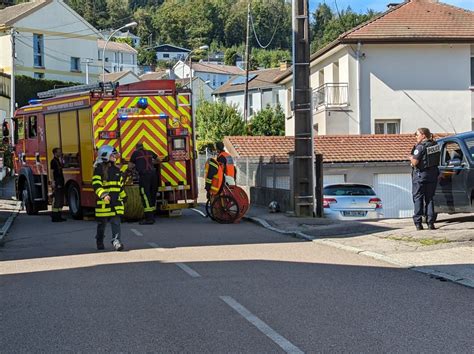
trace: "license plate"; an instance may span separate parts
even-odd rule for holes
[[[342,211],[342,215],[344,216],[355,217],[365,217],[367,213],[366,211]]]

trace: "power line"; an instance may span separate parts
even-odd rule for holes
[[[251,13],[250,14],[250,20],[254,36],[259,46],[263,49],[265,49],[269,47],[273,40],[276,33],[278,29],[278,24],[275,25],[275,28],[271,38],[267,45],[263,46],[260,41],[257,35],[255,28],[253,17]],[[278,23],[278,21],[275,22]]]

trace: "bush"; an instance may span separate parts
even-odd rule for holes
[[[283,136],[285,133],[285,115],[279,104],[276,108],[271,108],[268,104],[265,109],[260,111],[255,115],[253,117],[249,124],[248,130],[250,135],[257,136]]]

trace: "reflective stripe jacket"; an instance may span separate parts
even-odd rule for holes
[[[205,187],[206,191],[210,192],[211,195],[215,195],[218,194],[222,186],[224,178],[224,174],[223,171],[224,169],[222,164],[218,163],[216,159],[210,157],[205,165]]]
[[[218,155],[217,160],[218,162],[223,164],[224,166],[224,174],[225,174],[236,179],[236,170],[234,162],[232,156],[228,153],[224,151]]]
[[[98,198],[96,203],[95,214],[96,217],[109,217],[124,214],[124,206],[123,201],[126,197],[126,194],[124,190],[124,180],[122,172],[116,165],[109,162],[110,163],[101,163],[96,166],[94,170],[94,174],[92,178],[92,183],[95,193]],[[108,194],[111,200],[108,202],[102,199]]]

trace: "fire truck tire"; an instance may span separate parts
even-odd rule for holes
[[[30,191],[29,184],[25,183],[22,190],[22,201],[28,215],[35,215],[38,213],[38,209],[33,200]]]
[[[125,185],[124,189],[127,195],[127,201],[125,204],[124,218],[128,220],[139,220],[143,219],[144,215],[144,210],[142,202],[140,193],[139,186],[135,185]]]
[[[83,209],[81,205],[81,196],[79,187],[74,183],[73,183],[68,186],[67,193],[67,198],[70,214],[71,215],[73,219],[80,220],[83,218]]]

